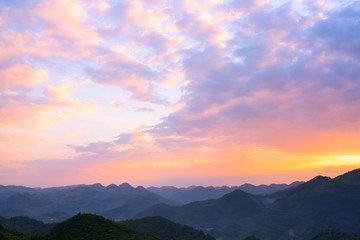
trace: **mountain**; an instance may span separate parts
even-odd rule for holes
[[[162,217],[156,216],[158,217],[148,217],[140,219],[123,221],[121,223],[137,231],[148,234],[156,236],[163,239],[170,240],[215,240],[215,238],[209,235],[204,234],[204,232],[195,229],[189,226],[183,225],[178,224],[170,221]]]
[[[242,239],[251,234],[261,239],[278,240],[293,238],[307,240],[312,238],[319,232],[325,229],[338,229],[353,235],[360,234],[360,168],[332,179],[328,177],[318,176],[303,184],[297,184],[296,188],[282,190],[278,192],[262,196],[250,195],[238,189],[218,199],[194,202],[178,206],[171,206],[164,204],[159,204],[151,207],[137,215],[137,217],[154,216],[158,215],[179,223],[210,230],[211,235],[224,239]]]
[[[47,216],[48,219],[65,214],[74,214],[81,212],[99,213],[113,219],[121,219],[133,216],[139,218],[153,216],[161,216],[177,223],[184,224],[203,230],[218,238],[225,240],[243,239],[248,236],[255,236],[261,239],[275,240],[284,240],[288,239],[307,240],[312,238],[325,229],[337,229],[352,235],[360,235],[360,168],[334,178],[318,176],[305,183],[295,183],[296,187],[291,189],[291,186],[277,192],[265,195],[253,195],[238,189],[224,195],[220,198],[193,202],[181,205],[174,205],[168,200],[142,187],[133,188],[129,184],[111,185],[105,187],[100,184],[74,186],[67,188],[44,190],[35,189],[36,193],[28,189],[21,189],[21,193],[14,193],[0,203],[0,213],[29,213],[38,216]],[[187,194],[188,200],[197,192],[199,198],[208,197],[212,194],[217,194],[228,187],[193,187],[184,190]],[[175,188],[157,189],[174,195],[179,191]],[[276,186],[281,189],[286,186]],[[319,235],[319,240],[324,235]]]
[[[360,169],[358,169],[332,179],[328,177],[318,176],[292,190],[285,196],[277,200],[272,204],[268,208],[265,215],[255,223],[259,226],[256,231],[258,236],[267,238],[269,234],[268,229],[278,229],[271,232],[279,239],[286,239],[287,233],[291,228],[293,234],[304,239],[309,239],[318,232],[324,229],[338,229],[351,234],[360,234]]]
[[[173,206],[162,204],[155,205],[137,215],[137,217],[160,216],[170,219],[172,221],[196,227],[209,228],[225,226],[228,223],[237,222],[237,221],[252,217],[263,212],[264,207],[260,201],[253,196],[240,190],[236,190],[223,196],[222,198],[210,200],[195,202],[180,206]]]
[[[256,186],[249,184],[244,184],[240,186],[236,187],[229,187],[225,186],[221,187],[217,187],[209,186],[211,187],[193,186],[187,188],[165,187],[156,188],[158,187],[152,187],[146,188],[150,191],[180,204],[184,204],[196,201],[202,201],[210,199],[215,199],[220,198],[225,195],[235,190],[241,190],[247,193],[255,195],[265,195],[277,192],[277,191],[294,188],[304,182],[295,182],[289,185],[285,184],[280,184],[262,185]]]
[[[267,195],[284,190],[290,190],[304,183],[305,182],[300,181],[296,181],[288,185],[289,184],[277,184],[263,185],[255,186],[251,184],[244,184],[239,187],[239,189],[247,193],[255,195]]]
[[[13,186],[15,185],[6,186],[0,185],[0,201],[6,200],[6,199],[12,195],[13,195],[17,193],[36,193],[36,191],[35,189],[21,186]]]
[[[60,222],[70,217],[79,212],[84,212],[102,214],[105,216],[120,220],[132,217],[137,213],[156,203],[172,203],[172,202],[141,187],[134,188],[126,182],[117,186],[113,184],[105,187],[100,184],[86,185],[78,185],[58,188],[36,189],[25,191],[15,192],[6,199],[0,202],[0,215],[5,217],[22,216],[27,216],[33,218],[39,219],[45,222]],[[118,211],[124,209],[127,211]]]
[[[284,188],[289,186],[285,184],[273,184],[268,186],[264,185],[256,186],[246,184],[239,187],[210,187],[194,186],[186,188],[165,187],[155,188],[154,187],[146,189],[140,186],[135,188],[126,182],[119,185],[112,184],[108,186],[103,186],[98,183],[90,185],[74,185],[62,187],[40,188],[31,188],[19,186],[4,186],[0,185],[0,216],[8,218],[19,216],[35,218],[47,223],[61,222],[79,212],[95,213],[118,221],[130,218],[154,204],[162,203],[171,204],[183,204],[195,201],[201,201],[211,199],[217,199],[239,188],[254,192],[261,194]],[[270,198],[270,202],[274,200]]]
[[[141,233],[131,229],[123,225],[104,218],[100,216],[92,214],[77,214],[77,215],[57,225],[52,229],[50,233],[46,235],[43,239],[46,240],[112,240],[116,239],[129,240],[159,240],[159,238]]]

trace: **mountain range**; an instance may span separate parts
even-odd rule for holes
[[[182,225],[188,225],[206,233],[201,239],[206,239],[206,234],[225,240],[243,239],[250,235],[256,238],[274,240],[297,239],[301,240],[318,239],[326,239],[326,236],[341,236],[333,232],[320,232],[327,229],[337,229],[347,234],[343,239],[351,239],[352,235],[360,234],[360,168],[334,178],[318,176],[305,183],[297,182],[291,185],[281,185],[257,186],[257,195],[243,191],[247,185],[242,185],[243,190],[238,187],[201,187],[177,188],[173,187],[151,188],[146,189],[142,187],[135,188],[127,184],[103,186],[99,184],[89,185],[78,185],[58,188],[40,189],[15,186],[1,186],[0,196],[0,215],[10,214],[20,214],[48,222],[60,222],[72,216],[77,216],[78,212],[99,214],[114,220],[133,219],[121,223],[141,232],[154,235],[160,238],[167,239],[167,235],[157,231],[148,231],[162,225],[164,229],[181,229]],[[0,224],[11,230],[28,234],[43,235],[54,229],[55,224],[45,224],[36,220],[25,218],[0,218]],[[195,230],[188,232],[189,236],[194,236],[199,233]],[[203,200],[192,201],[184,204],[194,198]],[[173,232],[185,230],[173,230]],[[200,239],[198,236],[192,239]]]
[[[173,205],[179,205],[190,202],[218,198],[237,189],[243,189],[249,192],[261,195],[274,192],[285,189],[290,189],[302,183],[296,182],[290,185],[284,184],[276,184],[255,186],[250,184],[245,184],[239,187],[209,187],[195,186],[187,188],[164,187],[158,188],[155,187],[145,188],[141,186],[135,188],[126,182],[119,185],[112,184],[108,186],[103,186],[99,183],[91,185],[76,185],[63,187],[41,188],[32,188],[20,186],[4,186],[0,185],[0,216],[6,217],[25,216],[41,220],[48,223],[53,222],[59,222],[65,220],[79,212],[94,213],[111,219],[118,220],[128,219],[134,217],[140,212],[155,204],[162,203]]]
[[[283,190],[289,190],[305,182],[297,181],[289,185],[285,184],[279,184],[263,185],[255,186],[251,184],[244,184],[240,186],[228,187],[229,186],[215,187],[211,186],[207,187],[199,186],[193,186],[186,188],[178,188],[170,186],[166,187],[154,187],[146,188],[150,191],[159,195],[163,197],[179,203],[184,204],[196,201],[200,201],[219,198],[235,190],[241,190],[247,193],[255,195],[265,195],[274,193]]]

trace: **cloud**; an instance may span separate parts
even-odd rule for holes
[[[68,147],[72,148],[78,153],[104,153],[110,151],[114,146],[114,144],[107,142],[94,142],[96,143],[92,143],[87,146],[86,146],[68,145]]]
[[[21,88],[27,88],[31,87],[36,86],[45,81],[49,79],[47,71],[43,70],[39,70],[35,68],[29,64],[20,64],[16,65],[12,65],[7,68],[3,69],[0,68],[0,90],[13,90]]]
[[[179,30],[181,32],[189,37],[194,39],[200,42],[210,43],[212,44],[225,42],[229,38],[228,33],[226,29],[220,25],[216,24],[216,19],[212,18],[211,15],[205,14],[207,13],[201,14],[195,14],[186,12],[182,14],[182,18],[176,22],[176,26]]]
[[[107,2],[109,1],[101,0],[94,0],[90,2],[90,6],[97,11],[101,13],[103,13],[111,7],[109,3]]]
[[[209,47],[202,50],[187,50],[184,64],[186,77],[191,81],[186,87],[187,93],[184,97],[185,107],[165,118],[163,122],[153,129],[152,133],[156,136],[164,134],[168,135],[177,134],[190,140],[208,136],[214,144],[224,146],[232,142],[240,145],[249,144],[263,144],[285,149],[289,141],[300,142],[328,131],[337,131],[346,135],[354,131],[359,123],[360,117],[356,112],[357,98],[347,97],[356,95],[358,83],[354,77],[359,75],[357,61],[346,58],[347,52],[333,54],[325,52],[324,45],[310,44],[312,33],[321,33],[318,28],[327,29],[332,21],[341,21],[342,30],[350,33],[355,26],[352,20],[344,21],[337,17],[343,13],[350,20],[353,13],[347,8],[328,13],[326,20],[314,19],[312,24],[306,23],[307,19],[290,12],[290,4],[272,10],[265,8],[249,13],[247,20],[253,30],[249,32],[245,27],[239,32],[239,36],[245,36],[246,46],[243,39],[232,39],[228,46],[232,46],[234,56],[241,59],[228,58],[228,49]],[[344,40],[340,38],[330,38],[340,44]],[[266,37],[277,33],[276,39]],[[349,49],[357,49],[356,45],[350,45]],[[301,34],[309,39],[300,38]]]
[[[74,0],[76,1],[68,0],[53,0],[49,1],[45,1],[38,4],[35,9],[36,14],[43,20],[45,24],[50,25],[46,29],[44,33],[52,35],[58,37],[63,37],[73,39],[77,41],[80,41],[85,44],[98,45],[101,40],[100,36],[97,33],[94,29],[86,24],[86,21],[89,17],[87,13],[84,9],[83,4],[81,0]]]
[[[321,46],[324,50],[341,54],[350,57],[355,58],[359,61],[360,51],[360,44],[358,40],[360,35],[360,24],[358,20],[358,17],[360,13],[360,2],[355,2],[337,11],[331,13],[327,15],[325,19],[316,23],[311,29],[309,37],[313,40],[315,45]]]
[[[155,78],[155,74],[147,65],[143,64],[135,59],[130,55],[117,51],[113,51],[100,57],[99,61],[103,67],[97,69],[88,67],[86,70],[87,74],[95,81],[104,84],[108,84],[117,86],[125,88],[129,90],[133,93],[133,98],[143,101],[148,101],[153,98],[152,91],[152,82]]]
[[[49,126],[55,122],[69,118],[76,115],[96,109],[96,104],[89,102],[82,102],[73,100],[70,96],[71,92],[69,86],[53,86],[49,85],[44,88],[44,96],[38,96],[28,93],[19,93],[13,92],[0,94],[0,127],[12,127],[39,128]]]
[[[83,176],[100,176],[109,180],[124,172],[123,177],[140,176],[144,179],[159,175],[164,179],[174,179],[172,175],[201,173],[205,177],[237,176],[247,173],[284,171],[301,166],[317,168],[323,156],[358,156],[360,113],[359,12],[359,2],[353,1],[333,7],[324,1],[279,2],[263,0],[253,1],[120,1],[51,1],[2,1],[0,9],[0,128],[24,128],[46,126],[96,108],[96,102],[119,109],[114,114],[130,109],[139,115],[150,110],[133,104],[133,100],[163,104],[170,102],[177,106],[170,113],[158,112],[158,106],[151,105],[158,118],[157,124],[125,131],[111,140],[82,140],[80,144],[67,144],[75,157],[68,159],[44,160],[27,163],[19,162],[19,172],[36,173],[45,169],[53,170],[65,163],[61,170],[69,176],[75,172],[70,165],[80,169]],[[98,84],[114,86],[109,95],[121,88],[133,94],[130,101],[126,96],[107,96],[100,100],[91,93],[99,91]],[[80,89],[79,84],[83,81],[89,82],[88,88]],[[121,98],[121,108],[116,104]],[[8,158],[8,152],[0,150]]]

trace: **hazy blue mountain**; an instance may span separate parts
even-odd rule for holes
[[[7,218],[9,218],[19,216],[25,216],[23,217],[30,216],[31,214],[31,213],[25,209],[19,209],[7,208],[3,206],[0,205],[0,216]],[[1,201],[0,203],[1,205]],[[5,208],[2,208],[3,207]]]
[[[20,186],[13,186],[15,185],[6,186],[0,185],[0,201],[6,200],[9,197],[15,194],[20,193],[36,193],[36,190],[32,188]]]
[[[208,228],[225,226],[228,223],[234,223],[240,220],[252,217],[259,214],[263,213],[264,207],[260,201],[253,196],[240,190],[236,190],[217,199],[195,202],[180,206],[173,206],[162,204],[155,205],[140,213],[137,217],[158,216],[164,217],[178,223],[190,225],[190,226]]]
[[[256,186],[249,184],[244,184],[239,187],[239,189],[247,193],[249,193],[255,195],[266,195],[270,194],[284,190],[290,190],[304,183],[305,182],[300,181],[296,181],[288,185],[289,184],[278,184],[262,185]]]
[[[265,195],[277,192],[283,190],[287,189],[291,189],[303,183],[304,182],[295,182],[289,185],[285,184],[280,184],[262,185],[256,186],[249,184],[244,184],[240,186],[236,187],[229,187],[225,186],[221,187],[214,187],[212,186],[208,187],[196,186],[192,186],[188,188],[179,188],[167,186],[168,187],[150,187],[146,189],[157,194],[180,204],[184,204],[196,201],[201,201],[211,199],[216,199],[221,197],[233,191],[238,189],[250,194],[257,195]]]
[[[59,222],[79,212],[103,214],[115,219],[120,219],[129,218],[133,216],[138,212],[145,209],[153,204],[160,203],[172,203],[170,201],[141,187],[134,188],[128,184],[125,183],[118,186],[114,185],[104,186],[100,184],[88,185],[80,185],[58,188],[52,188],[19,193],[15,193],[4,200],[0,202],[0,215],[7,217],[20,216],[27,216],[33,218],[39,219],[45,222]],[[127,209],[125,212],[119,212],[120,209],[130,205],[135,207]],[[131,209],[134,211],[129,211]]]

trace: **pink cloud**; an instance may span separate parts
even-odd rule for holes
[[[111,7],[109,3],[107,2],[109,1],[101,0],[94,0],[90,2],[90,6],[97,11],[101,13],[103,13]]]
[[[39,70],[28,64],[23,64],[21,65],[13,65],[5,69],[0,69],[0,90],[5,90],[12,89],[12,90],[20,88],[27,88],[35,86],[49,79],[47,71]]]
[[[69,118],[76,115],[96,109],[96,104],[89,102],[81,102],[73,100],[70,95],[69,87],[63,86],[46,86],[44,92],[44,96],[37,96],[30,94],[6,93],[0,94],[0,127],[22,127],[26,128],[30,127],[35,128],[40,128],[48,126],[55,122]]]
[[[209,15],[205,14],[183,13],[183,16],[180,20],[176,22],[176,26],[180,32],[201,42],[212,43],[220,43],[224,42],[229,38],[227,29],[218,24],[216,20]]]
[[[49,34],[55,36],[66,37],[80,41],[84,44],[97,45],[101,41],[100,37],[93,27],[86,24],[86,21],[89,17],[83,6],[83,2],[80,0],[71,1],[73,0],[53,0],[49,1],[45,1],[37,5],[35,11],[44,21],[51,26],[45,30],[45,34]]]
[[[134,1],[129,1],[127,6],[126,7],[125,14],[126,20],[130,22],[132,25],[137,26],[149,28],[155,28],[160,27],[163,23],[163,22],[167,20],[169,16],[166,8],[164,9],[155,7],[151,8],[145,8],[140,0],[132,0]],[[155,6],[155,3],[150,5]],[[147,2],[151,4],[151,1]]]

